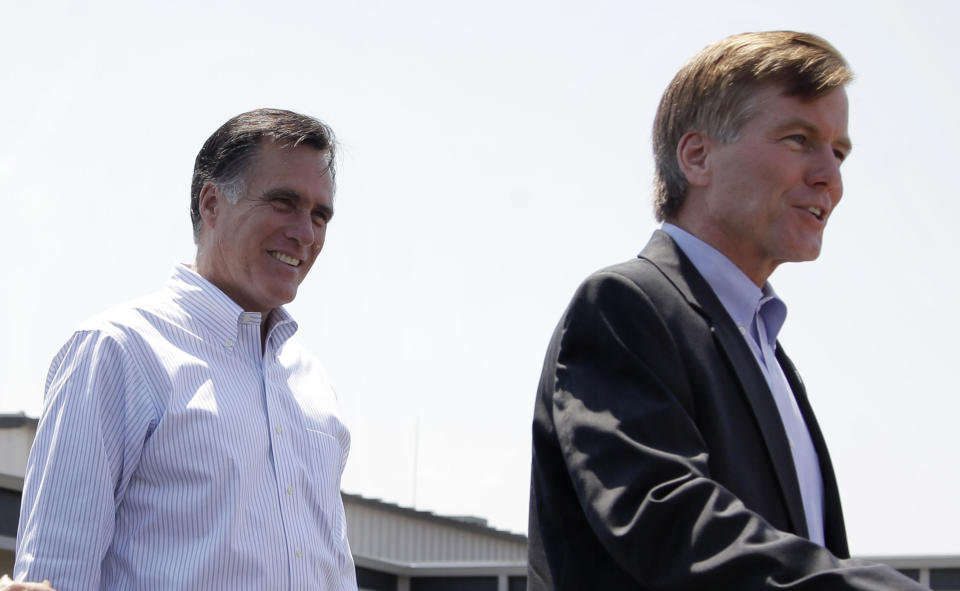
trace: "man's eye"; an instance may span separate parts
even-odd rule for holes
[[[328,223],[328,219],[325,214],[319,213],[315,213],[313,216],[313,223],[316,225],[321,227],[326,225]]]
[[[844,161],[846,157],[845,153],[839,150],[834,150],[834,154],[836,158],[840,161]]]
[[[808,142],[806,136],[799,134],[793,134],[785,138],[796,143],[800,145],[804,145]]]
[[[281,199],[274,199],[270,202],[277,210],[282,211],[291,211],[294,207],[294,206],[291,200],[287,199],[279,198]]]

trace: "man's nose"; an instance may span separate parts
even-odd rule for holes
[[[313,222],[313,216],[308,211],[299,211],[291,216],[286,227],[286,235],[302,246],[309,246],[313,244],[316,239],[316,229]]]
[[[816,152],[807,175],[807,182],[812,186],[833,191],[838,190],[842,190],[842,178],[840,170],[841,159],[836,156],[833,148],[829,146],[825,146]]]

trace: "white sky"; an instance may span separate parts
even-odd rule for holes
[[[336,217],[324,250],[291,310],[301,323],[301,340],[324,360],[338,390],[354,442],[343,489],[434,512],[483,516],[497,527],[525,533],[529,474],[530,425],[536,384],[549,335],[578,283],[592,270],[636,255],[652,232],[650,128],[659,96],[676,69],[707,43],[741,31],[789,28],[822,34],[845,54],[858,76],[849,90],[854,154],[844,166],[846,197],[831,221],[820,261],[778,269],[772,281],[791,309],[781,339],[803,375],[833,455],[843,496],[852,551],[861,554],[960,553],[958,403],[956,275],[957,165],[960,160],[956,39],[960,2],[654,2],[382,1],[342,2],[77,2],[12,3],[0,21],[0,132],[0,191],[5,209],[0,224],[5,278],[0,301],[13,328],[0,347],[0,412],[39,413],[46,366],[77,323],[102,309],[160,288],[173,262],[193,260],[187,203],[193,158],[207,136],[231,115],[260,106],[290,107],[331,123],[342,143]]]

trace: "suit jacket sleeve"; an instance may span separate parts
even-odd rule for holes
[[[776,529],[710,475],[710,452],[700,429],[697,402],[697,373],[683,353],[685,338],[698,338],[673,322],[674,310],[630,277],[610,271],[596,274],[580,288],[552,340],[541,381],[534,424],[534,463],[531,514],[531,588],[576,588],[587,580],[583,571],[596,567],[589,580],[606,581],[599,588],[632,588],[686,591],[728,589],[758,590],[923,589],[888,567],[835,558],[829,551],[801,537]],[[562,510],[567,489],[580,511],[563,516],[563,530],[544,524],[552,519],[544,514]],[[557,560],[564,544],[570,555]],[[592,566],[581,557],[597,556]],[[553,472],[549,455],[557,454]],[[608,559],[613,562],[608,568],[599,564]],[[550,541],[563,534],[565,542]]]

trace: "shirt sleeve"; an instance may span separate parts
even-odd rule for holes
[[[125,352],[119,339],[97,331],[82,331],[74,334],[53,360],[47,377],[43,410],[27,465],[21,508],[14,573],[17,580],[50,580],[59,591],[98,589],[100,585],[101,565],[113,538],[115,512],[138,461],[144,441],[155,423],[154,411],[142,372]]]

